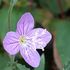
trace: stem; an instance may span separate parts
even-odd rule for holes
[[[11,18],[12,20],[11,16],[12,18],[12,14],[13,6],[14,6],[12,2],[12,0],[11,0],[9,9],[8,14],[8,31],[12,30],[11,29]],[[15,57],[16,56],[13,56],[9,55],[10,59],[11,65],[13,65]]]
[[[12,10],[13,10],[13,5],[12,2],[10,2],[10,7],[9,7],[9,11],[8,11],[8,29],[10,31],[11,30],[11,17],[12,17]],[[12,1],[12,0],[11,0]]]
[[[10,59],[13,64],[14,62],[15,56],[10,56]]]
[[[63,7],[61,1],[62,0],[57,0],[58,5],[61,11],[61,18],[64,18],[64,12]]]

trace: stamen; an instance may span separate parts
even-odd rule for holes
[[[19,42],[22,46],[25,42],[26,44],[26,38],[22,36],[20,36],[19,38]]]
[[[43,52],[44,50],[44,48],[40,45],[42,44],[39,44],[40,50],[41,48]]]
[[[42,51],[44,51],[44,49],[45,48],[41,47]]]
[[[46,32],[46,29],[44,29],[42,33],[43,36]]]

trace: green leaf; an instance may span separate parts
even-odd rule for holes
[[[17,68],[20,70],[24,69],[25,70],[30,70],[30,69],[25,67],[25,66],[21,64],[17,64]]]
[[[8,30],[8,28],[7,25],[8,27],[7,20],[8,15],[7,17],[8,13],[7,9],[1,9],[0,12],[0,17],[1,15],[0,22],[0,37],[2,40],[5,34]]]
[[[6,55],[8,54],[0,54],[0,70],[4,70],[4,69],[7,65],[9,61],[10,61],[8,56]]]
[[[43,19],[44,16],[45,18],[43,11],[44,10],[34,9],[33,8],[32,13],[35,19],[38,23],[41,23]]]
[[[8,8],[2,8],[0,11],[0,17],[1,15],[0,22],[0,38],[2,41],[8,31],[8,27],[9,29],[8,24]],[[14,31],[12,30],[16,31],[16,25],[20,17],[23,12],[19,10],[17,11],[13,10],[11,19],[12,21],[11,22],[11,26],[10,24],[11,28],[11,31]],[[18,15],[17,16],[17,14],[18,14]]]
[[[44,54],[43,56],[42,54],[40,64],[38,68],[34,69],[37,70],[44,70],[45,64]]]
[[[63,11],[66,11],[69,7],[67,6],[67,4],[65,0],[47,0],[47,1],[46,0],[39,0],[41,6],[43,7],[44,9],[50,10],[52,13],[54,13],[55,15],[61,13],[61,11],[63,10]],[[59,1],[61,2],[59,3]],[[61,10],[61,9],[63,9]]]
[[[70,69],[70,20],[55,20],[51,22],[49,28],[51,28],[50,30],[56,33],[56,46],[60,55],[63,66],[65,70],[70,70],[69,67]],[[51,26],[52,27],[50,27],[50,26]]]
[[[12,70],[12,67],[10,65],[9,67],[7,67],[3,70]]]

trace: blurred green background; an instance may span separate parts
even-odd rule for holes
[[[17,22],[23,13],[24,14],[26,12],[30,12],[34,17],[35,21],[35,25],[39,27],[47,28],[47,30],[51,32],[54,35],[55,39],[54,39],[56,44],[57,52],[58,50],[58,55],[60,58],[62,66],[62,68],[61,67],[58,62],[59,62],[59,58],[58,60],[57,57],[54,55],[56,57],[54,61],[55,61],[55,63],[59,69],[55,69],[54,68],[50,70],[60,70],[60,69],[62,70],[63,67],[64,69],[65,70],[70,70],[70,0],[0,0],[0,70],[49,70],[47,67],[49,66],[44,64],[48,61],[45,61],[44,56],[44,54],[42,54],[41,58],[41,62],[39,67],[35,69],[32,68],[27,66],[24,64],[22,63],[21,65],[21,62],[19,63],[14,63],[14,65],[15,66],[10,65],[13,63],[10,63],[10,59],[8,55],[3,48],[2,44],[3,38],[4,38],[6,34],[9,30],[14,31],[16,30],[16,26]],[[22,60],[20,56],[18,55],[17,57],[18,59],[16,60],[22,61],[20,60]],[[50,65],[49,65],[50,67],[52,66]],[[48,56],[50,56],[49,54]],[[47,57],[46,59],[48,59]],[[45,68],[46,65],[46,69]],[[14,67],[14,69],[12,68]],[[19,58],[18,57],[19,56]]]

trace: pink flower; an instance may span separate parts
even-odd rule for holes
[[[21,55],[27,63],[33,67],[38,67],[40,62],[40,56],[38,52],[37,53],[36,49],[42,49],[44,52],[44,46],[45,48],[47,44],[48,44],[52,37],[50,33],[45,29],[41,28],[37,28],[33,29],[34,27],[34,21],[33,17],[30,13],[26,13],[23,15],[22,16],[19,21],[18,20],[16,32],[11,31],[7,33],[3,41],[3,44],[4,48],[8,54],[9,53],[11,55],[16,55],[19,51]]]

